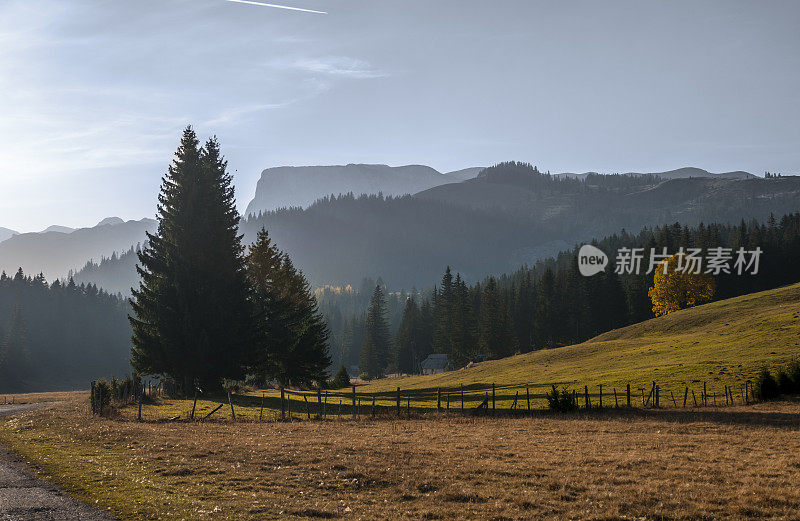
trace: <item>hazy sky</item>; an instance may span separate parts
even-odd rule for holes
[[[528,161],[550,171],[655,171],[690,165],[716,170],[800,172],[800,2],[708,1],[663,2],[488,0],[272,0],[280,4],[328,12],[318,14],[216,0],[0,0],[0,226],[31,232],[53,223],[86,227],[111,214],[128,219],[154,215],[158,186],[185,124],[193,124],[202,138],[216,133],[235,176],[240,209],[252,198],[260,170],[271,166],[363,162],[398,164],[422,163],[444,171],[514,159]]]

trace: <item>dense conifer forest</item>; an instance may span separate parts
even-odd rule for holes
[[[85,389],[89,381],[100,375],[123,375],[129,373],[130,329],[127,318],[130,308],[126,300],[109,294],[93,285],[76,285],[71,278],[66,283],[57,280],[49,285],[42,275],[31,277],[20,270],[12,276],[0,273],[0,393],[41,390]]]

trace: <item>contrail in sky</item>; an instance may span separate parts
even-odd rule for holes
[[[228,0],[226,1],[260,6],[277,8],[296,11],[312,13],[321,14],[327,14],[327,12],[320,11],[300,8],[282,5],[266,3],[259,2],[248,0]]]

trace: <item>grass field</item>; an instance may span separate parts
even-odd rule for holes
[[[796,519],[800,506],[800,402],[698,408],[630,409],[596,409],[561,415],[540,410],[531,415],[484,417],[433,412],[437,388],[452,396],[451,408],[460,408],[460,386],[467,386],[467,407],[482,399],[491,383],[498,383],[498,408],[507,409],[517,391],[532,390],[535,408],[541,408],[540,394],[552,384],[574,387],[591,386],[596,404],[599,383],[605,385],[607,404],[613,405],[610,389],[645,388],[655,379],[664,391],[662,402],[671,405],[667,393],[690,387],[699,393],[703,382],[721,399],[723,385],[739,385],[764,366],[783,365],[797,358],[800,339],[800,285],[706,305],[611,332],[583,344],[531,353],[434,376],[391,378],[362,385],[357,388],[363,404],[359,421],[336,420],[340,398],[345,419],[350,416],[349,394],[328,397],[327,421],[274,422],[280,406],[277,391],[256,391],[234,397],[238,423],[230,422],[230,408],[224,399],[199,399],[196,419],[224,403],[208,422],[189,422],[193,401],[164,399],[143,406],[144,423],[135,422],[136,405],[125,406],[103,419],[90,416],[87,392],[27,396],[26,401],[57,401],[54,405],[0,420],[0,442],[25,456],[42,474],[80,498],[109,510],[122,519],[490,519]],[[411,418],[394,422],[394,390],[404,389],[403,407],[412,406]],[[295,418],[305,418],[305,401],[297,397],[291,402]],[[371,418],[371,395],[379,406],[376,420]],[[312,415],[317,396],[309,395]]]
[[[641,404],[641,392],[647,393],[654,380],[662,388],[661,405],[673,406],[672,397],[680,407],[685,389],[689,387],[699,396],[705,383],[710,396],[724,404],[724,386],[736,389],[736,399],[740,401],[743,382],[753,378],[762,367],[782,366],[800,358],[800,283],[785,287],[699,306],[606,333],[584,343],[475,364],[471,367],[436,375],[388,378],[358,386],[362,414],[370,414],[373,394],[380,414],[389,414],[396,404],[396,387],[402,388],[402,408],[409,406],[418,411],[437,407],[437,388],[442,390],[442,407],[449,396],[452,408],[460,408],[461,385],[465,387],[465,408],[475,407],[490,392],[491,384],[496,383],[497,408],[508,409],[519,392],[519,407],[527,408],[526,391],[532,394],[532,408],[545,407],[544,394],[553,384],[581,390],[588,385],[593,403],[599,402],[599,386],[603,384],[604,404],[614,404],[613,392],[616,388],[621,404],[626,385],[631,384],[634,403]],[[265,396],[263,418],[274,418],[280,406],[279,391],[265,390],[234,397],[237,414],[241,419],[257,420],[261,414],[261,395]],[[164,400],[157,406],[144,406],[144,418],[188,417],[193,406],[189,400]],[[349,415],[351,399],[348,390],[340,390],[337,396],[329,396],[326,414],[337,414],[341,400],[343,415]],[[225,400],[200,400],[197,414],[204,415]],[[295,397],[291,407],[297,416],[306,416],[305,403],[301,397]],[[226,405],[211,418],[230,419],[230,408]],[[312,415],[320,412],[316,395],[311,393],[309,398]],[[121,414],[132,418],[136,408],[126,408]]]
[[[357,421],[241,423],[144,423],[90,417],[86,395],[51,407],[0,420],[0,442],[16,450],[39,468],[42,476],[60,484],[69,492],[126,520],[185,519],[495,519],[796,519],[800,508],[800,403],[779,403],[696,410],[611,410],[563,415],[538,414],[533,418],[498,418],[444,417],[403,421]]]

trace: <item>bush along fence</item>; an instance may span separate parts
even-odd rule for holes
[[[141,420],[141,411],[143,402],[150,402],[159,397],[173,397],[178,395],[177,385],[170,380],[144,382],[140,379],[129,377],[123,380],[118,380],[113,377],[109,380],[103,379],[90,382],[90,407],[92,415],[103,416],[108,414],[112,405],[121,406],[138,403],[138,419]]]

